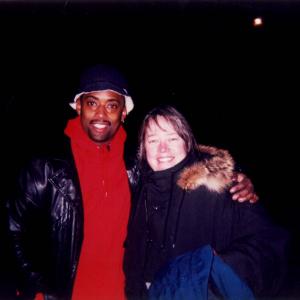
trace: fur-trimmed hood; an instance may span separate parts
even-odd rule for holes
[[[179,176],[177,183],[182,189],[189,190],[193,190],[203,185],[207,187],[209,190],[214,191],[220,193],[224,191],[232,181],[232,177],[234,169],[234,161],[232,157],[228,151],[209,146],[199,145],[199,151],[207,156],[202,160],[184,169]]]

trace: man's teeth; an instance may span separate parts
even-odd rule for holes
[[[94,124],[93,126],[97,128],[98,129],[102,129],[106,127],[107,127],[107,125],[101,124]]]

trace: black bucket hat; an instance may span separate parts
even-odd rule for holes
[[[81,95],[86,93],[107,90],[111,90],[120,94],[125,97],[125,103],[127,114],[133,109],[134,105],[133,101],[131,97],[128,92],[128,85],[127,81],[123,75],[118,70],[111,66],[102,64],[98,64],[85,70],[80,77],[80,81],[78,90],[75,96],[73,102],[69,105],[74,109],[76,109],[76,101]]]

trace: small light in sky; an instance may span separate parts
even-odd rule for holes
[[[257,17],[253,19],[253,26],[256,27],[261,27],[263,24],[263,19],[261,17]]]

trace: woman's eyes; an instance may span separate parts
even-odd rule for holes
[[[178,137],[171,137],[173,138],[169,138],[165,141],[168,142],[175,142],[179,140]],[[150,144],[158,143],[159,141],[159,139],[149,139],[148,142]]]
[[[149,139],[148,142],[149,144],[153,144],[158,142],[158,139]]]

